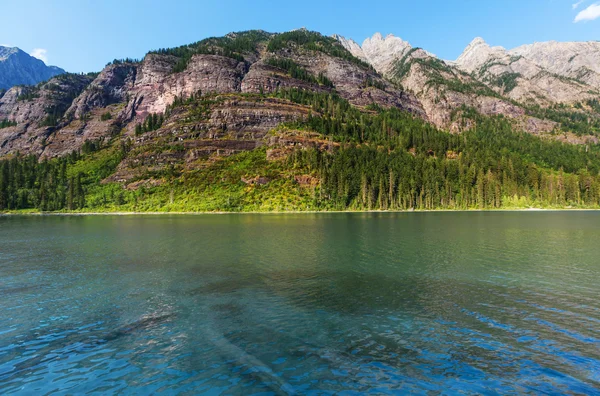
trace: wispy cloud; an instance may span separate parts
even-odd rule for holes
[[[30,55],[41,60],[45,63],[49,62],[48,61],[47,54],[47,50],[45,49],[40,48],[36,48],[34,49],[33,49]]]
[[[587,0],[581,0],[577,1],[578,2],[572,4],[572,8],[574,9],[577,9],[580,5],[584,3]]]
[[[7,47],[14,47],[10,44],[4,44],[0,43],[0,46]]]
[[[591,5],[577,14],[574,21],[575,23],[585,21],[591,21],[600,18],[600,3],[596,3]]]

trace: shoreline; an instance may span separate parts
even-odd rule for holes
[[[236,212],[183,212],[179,211],[167,212],[140,212],[136,211],[130,212],[126,211],[108,212],[0,212],[0,217],[7,216],[133,216],[148,215],[152,216],[171,215],[254,215],[258,214],[265,215],[312,214],[354,214],[377,213],[381,214],[402,213],[468,213],[487,212],[485,213],[504,212],[525,212],[529,213],[536,212],[588,212],[600,211],[600,208],[551,208],[547,209],[543,208],[518,208],[516,209],[444,209],[422,210],[385,210],[387,211],[375,210],[341,211],[258,211]]]

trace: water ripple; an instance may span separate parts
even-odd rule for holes
[[[414,213],[410,214],[373,214],[229,216],[0,218],[0,393],[5,394],[155,394],[413,394],[600,393],[600,305],[598,301],[600,213]]]

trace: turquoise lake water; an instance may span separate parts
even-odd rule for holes
[[[600,212],[447,212],[436,213],[120,216],[0,216],[0,394],[292,394],[519,393],[600,393]]]

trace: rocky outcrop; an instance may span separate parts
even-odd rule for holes
[[[42,157],[53,157],[66,155],[81,148],[86,141],[108,140],[112,137],[117,135],[121,132],[122,124],[116,116],[121,112],[123,105],[118,104],[100,108],[92,109],[82,117],[74,119],[66,125],[53,131],[47,139],[42,153]],[[110,114],[110,119],[105,116]]]
[[[485,83],[496,92],[511,99],[524,103],[546,106],[556,103],[573,103],[593,98],[596,94],[592,91],[591,87],[566,76],[557,75],[528,58],[505,50],[503,47],[491,47],[481,38],[476,38],[464,51],[454,64],[461,69],[471,74],[479,80]]]
[[[57,75],[65,73],[64,70],[55,66],[46,66],[44,62],[27,54],[18,48],[12,48],[0,46],[0,89],[7,89],[17,85],[34,85]]]
[[[0,100],[0,119],[7,119],[18,124],[13,127],[0,129],[0,155],[17,152],[41,155],[49,139],[54,131],[62,126],[60,119],[76,97],[80,94],[91,81],[93,77],[85,75],[64,74],[53,78],[43,84],[33,87],[14,87],[8,90]]]
[[[362,48],[366,57],[376,70],[384,75],[391,73],[395,62],[405,56],[408,52],[412,50],[412,46],[407,42],[391,34],[388,35],[384,38],[380,33],[376,33],[373,37],[366,39],[363,43]]]
[[[332,81],[336,91],[344,98],[356,105],[363,106],[373,103],[388,107],[395,106],[419,113],[423,113],[417,101],[385,81],[376,73],[345,60],[314,51],[304,51],[300,49],[292,51],[286,49],[274,54],[264,54],[251,63],[217,55],[194,55],[185,72],[170,74],[169,60],[160,55],[152,55],[146,58],[139,67],[138,75],[134,85],[130,92],[130,102],[135,108],[128,109],[138,121],[143,120],[147,114],[163,112],[176,97],[187,97],[198,92],[207,93],[230,93],[241,92],[246,93],[273,92],[279,89],[296,88],[320,91],[327,91],[331,89],[319,85],[290,77],[286,72],[266,64],[265,59],[274,56],[290,59],[305,68],[315,76],[322,74]],[[368,79],[377,81],[386,86],[385,90],[372,89],[365,84]]]
[[[452,64],[440,60],[430,53],[420,48],[414,48],[407,42],[393,35],[383,36],[378,33],[364,41],[362,47],[358,47],[355,43],[338,36],[337,38],[346,48],[363,57],[380,73],[399,84],[407,91],[413,94],[424,111],[426,119],[439,127],[458,132],[465,128],[464,123],[455,122],[455,116],[461,108],[472,108],[485,115],[502,115],[515,119],[523,118],[526,114],[523,109],[503,99],[467,73],[458,69]],[[482,40],[473,42],[473,48],[483,42]],[[468,53],[479,56],[479,51]],[[528,123],[523,123],[523,125],[535,125]]]
[[[582,42],[563,42],[549,41],[520,46],[510,51],[511,55],[521,56],[531,61],[552,73],[581,81],[589,85],[600,89],[600,42],[596,41]]]
[[[128,105],[129,116],[133,117],[136,121],[142,121],[149,113],[161,113],[178,97],[188,97],[199,92],[206,93],[217,93],[240,92],[243,77],[247,71],[247,64],[232,58],[216,55],[194,55],[185,71],[178,73],[170,73],[176,60],[170,56],[152,54],[147,56],[138,68],[138,73],[133,88],[129,91],[130,99]]]
[[[332,37],[335,39],[355,57],[364,61],[369,62],[362,49],[360,45],[353,40],[352,39],[348,39],[335,33]]]
[[[66,114],[68,118],[80,118],[87,113],[97,108],[105,107],[112,104],[124,102],[128,100],[128,96],[130,91],[133,87],[136,80],[137,70],[137,64],[131,63],[124,63],[120,64],[107,66],[90,84],[81,95],[77,97],[68,110]]]
[[[387,75],[391,73],[395,62],[405,56],[405,55],[414,48],[407,42],[391,34],[388,35],[384,38],[380,33],[376,33],[370,38],[365,39],[362,46],[351,40],[338,35],[334,36],[343,46],[355,56],[366,61],[374,67],[374,69],[383,75]]]
[[[290,77],[285,71],[269,65],[262,61],[258,61],[250,66],[249,70],[243,78],[241,85],[241,92],[250,93],[258,93],[263,92],[267,93],[274,92],[278,90],[294,88],[310,90],[320,92],[324,92],[329,90],[316,84],[300,80]]]
[[[218,95],[210,95],[206,97],[207,112],[200,113],[196,112],[194,106],[184,105],[174,109],[168,122],[159,130],[132,137],[135,149],[119,167],[118,171],[110,180],[126,183],[149,172],[162,170],[170,166],[179,166],[195,168],[197,160],[204,160],[210,157],[221,157],[257,148],[269,141],[267,134],[275,128],[284,123],[306,118],[310,111],[310,107],[294,104],[284,99],[268,98],[257,95],[227,93]],[[161,147],[160,153],[155,149]]]
[[[34,149],[17,143],[19,139],[7,140],[0,150],[0,155],[18,151],[32,151],[51,157],[64,154],[80,147],[86,140],[108,138],[125,128],[125,135],[133,136],[136,124],[143,122],[149,114],[163,113],[178,98],[185,98],[200,94],[270,93],[281,89],[294,88],[325,92],[333,90],[356,106],[366,106],[374,103],[386,107],[397,107],[427,118],[417,99],[385,80],[374,70],[350,59],[336,56],[298,46],[288,46],[273,53],[266,51],[265,43],[258,43],[253,51],[246,51],[242,59],[238,56],[227,56],[219,51],[219,39],[214,39],[206,53],[199,53],[190,57],[183,71],[173,72],[180,58],[164,53],[150,53],[140,63],[120,62],[108,66],[63,110],[65,104],[61,104],[60,128],[44,129],[44,142]],[[19,89],[7,92],[0,106],[0,116],[19,122],[19,135],[39,135],[34,130],[45,117],[50,104],[36,97],[27,105],[16,100],[16,96],[23,95]],[[269,65],[266,61],[272,57],[289,59],[312,75],[314,80],[293,78],[287,71]],[[259,124],[273,128],[283,121],[277,117],[271,117],[269,112],[278,113],[281,109],[265,109],[248,114],[250,125],[254,116],[261,118]],[[230,111],[243,112],[237,103],[230,103],[231,110],[226,107],[219,110],[220,116],[226,116]],[[242,127],[228,121],[218,121],[229,125],[230,130],[251,130],[248,124]],[[330,81],[331,86],[318,84],[314,78],[321,75]],[[102,120],[102,115],[110,113],[110,118]],[[237,35],[228,35],[225,40],[234,39]],[[2,132],[8,136],[13,130],[8,129]],[[19,88],[26,91],[34,88]]]
[[[336,92],[342,97],[357,106],[366,106],[374,103],[386,107],[398,107],[426,119],[426,115],[417,99],[413,95],[403,91],[384,79],[376,71],[359,66],[355,63],[339,58],[330,56],[317,52],[301,51],[286,55],[315,75],[323,74],[332,82]]]

